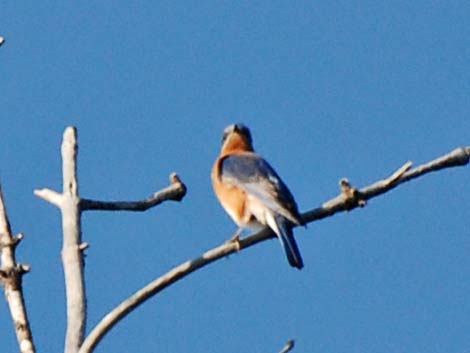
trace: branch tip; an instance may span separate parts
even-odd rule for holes
[[[60,208],[62,203],[63,197],[63,195],[53,190],[45,188],[41,189],[36,189],[33,191],[34,195],[54,205],[59,208]]]
[[[21,352],[34,352],[34,346],[31,340],[29,339],[23,339],[20,343],[20,348]]]
[[[13,238],[13,246],[15,247],[20,244],[20,243],[24,238],[24,233],[20,233],[16,235]]]
[[[181,201],[186,194],[187,190],[187,189],[186,185],[182,182],[181,178],[179,177],[177,173],[173,172],[174,173],[171,173],[169,177],[170,183],[174,186],[178,187],[181,190],[179,194],[174,197],[174,200],[179,201]]]
[[[30,272],[31,268],[31,265],[27,264],[18,264],[17,266],[17,270],[19,274],[24,274]]]
[[[169,179],[170,183],[174,184],[177,183],[182,183],[180,178],[179,177],[176,172],[174,172],[170,174]]]
[[[346,178],[342,178],[341,180],[340,178],[339,184],[341,188],[345,187],[346,186],[350,186],[350,183],[348,179]]]
[[[79,250],[83,251],[88,248],[89,248],[90,244],[86,242],[82,242],[79,246]]]
[[[296,342],[292,339],[288,341],[279,353],[286,353],[290,351],[294,348],[295,343]]]
[[[66,128],[63,135],[63,140],[68,142],[72,141],[76,141],[77,131],[76,127],[72,126],[70,126]]]

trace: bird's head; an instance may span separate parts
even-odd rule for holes
[[[222,140],[222,152],[226,153],[232,151],[253,151],[252,139],[250,131],[246,126],[240,123],[230,125],[224,129]]]

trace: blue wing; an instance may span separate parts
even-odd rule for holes
[[[253,153],[241,153],[239,154],[233,154],[226,157],[222,160],[221,167],[221,175],[224,182],[237,186],[258,199],[271,210],[283,216],[292,222],[299,225],[303,223],[300,216],[294,199],[291,193],[287,187],[271,166],[261,157]]]

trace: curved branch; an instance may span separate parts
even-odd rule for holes
[[[134,309],[159,292],[195,271],[213,262],[275,236],[268,228],[264,229],[237,242],[228,242],[208,251],[201,256],[193,260],[187,261],[174,268],[162,276],[154,280],[125,300],[103,318],[87,337],[80,348],[79,353],[90,353],[112,327]],[[456,149],[450,153],[412,169],[409,162],[385,179],[359,190],[354,188],[345,180],[341,181],[342,190],[341,194],[317,208],[307,212],[302,215],[305,222],[309,223],[332,215],[342,211],[348,211],[355,208],[364,206],[366,200],[382,194],[407,181],[437,170],[468,164],[470,156],[470,147]]]
[[[35,349],[26,310],[22,288],[22,275],[29,271],[29,266],[17,263],[15,257],[15,248],[23,237],[22,233],[13,238],[7,215],[2,192],[0,186],[0,252],[1,256],[0,281],[3,285],[5,294],[9,307],[15,329],[20,352],[25,353],[34,353]]]
[[[150,208],[158,205],[167,200],[180,201],[186,195],[187,188],[175,172],[170,175],[170,185],[167,187],[155,193],[150,197],[146,199],[138,201],[122,201],[110,202],[85,199],[80,199],[80,207],[82,211],[91,210],[122,211],[124,210],[129,211],[144,211]]]

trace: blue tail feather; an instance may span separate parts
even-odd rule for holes
[[[299,269],[302,269],[303,265],[303,261],[298,248],[297,244],[293,235],[293,226],[288,220],[281,216],[274,217],[278,226],[280,233],[278,237],[285,251],[288,261],[290,265]]]

